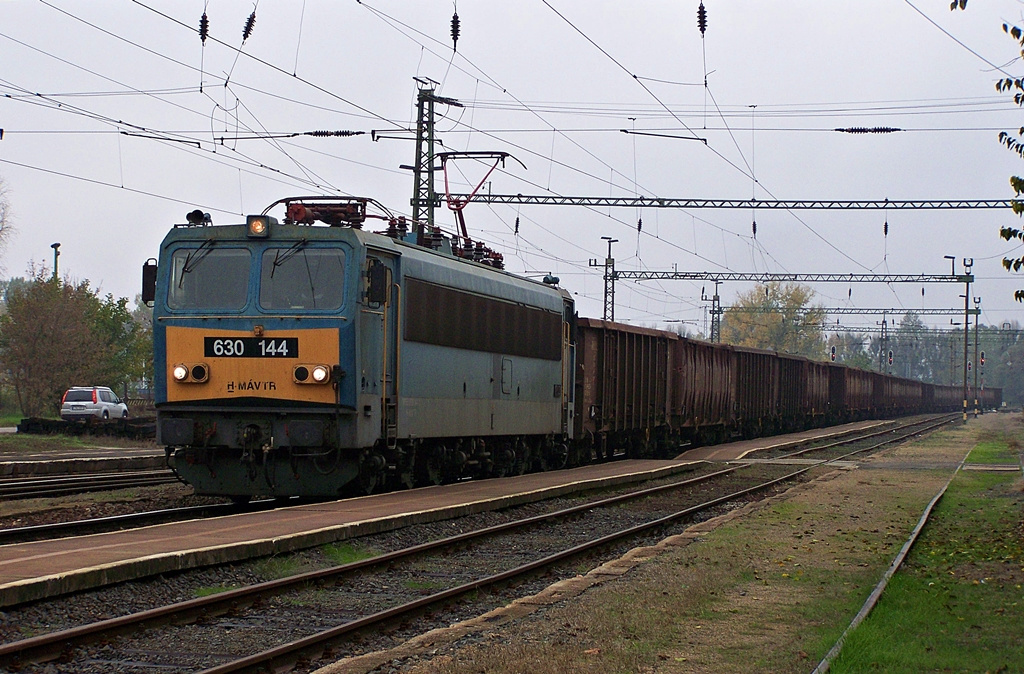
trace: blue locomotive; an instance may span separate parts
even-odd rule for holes
[[[499,476],[567,463],[573,418],[573,301],[566,291],[501,271],[500,257],[484,248],[431,233],[411,234],[400,219],[390,219],[386,235],[363,231],[371,200],[306,198],[281,201],[287,214],[282,223],[266,214],[248,217],[246,224],[214,226],[199,212],[190,213],[188,224],[175,226],[162,242],[159,259],[144,266],[144,298],[154,306],[155,380],[158,442],[167,448],[170,466],[199,493],[225,495],[241,501],[253,495],[328,497],[448,481],[467,476]]]

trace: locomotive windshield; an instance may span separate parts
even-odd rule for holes
[[[272,248],[264,251],[262,257],[260,293],[259,298],[261,307],[266,310],[336,310],[341,308],[344,300],[344,272],[345,256],[343,250],[336,248],[306,248],[306,241],[302,240],[288,248]]]
[[[169,285],[167,302],[170,309],[187,310],[241,310],[247,304],[249,272],[251,253],[243,248],[217,248],[208,242],[197,248],[175,250],[171,258],[171,277]]]

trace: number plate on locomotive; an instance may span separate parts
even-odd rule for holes
[[[257,358],[271,357],[278,358],[298,358],[298,338],[291,337],[283,338],[270,338],[256,337],[236,338],[204,337],[204,357],[234,357]]]

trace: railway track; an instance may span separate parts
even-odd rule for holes
[[[756,461],[768,461],[806,457],[811,454],[818,453],[826,455],[826,459],[831,456],[846,455],[850,453],[846,448],[862,443],[869,443],[877,439],[892,438],[889,442],[901,441],[931,431],[944,425],[954,423],[961,419],[960,413],[948,413],[939,415],[932,415],[900,421],[897,425],[879,430],[861,433],[855,436],[828,441],[811,443],[807,447],[791,450],[785,449],[781,450],[769,449],[757,453]]]
[[[701,518],[706,518],[792,480],[808,479],[814,470],[949,423],[941,418],[875,434],[886,436],[866,442],[860,437],[784,453],[779,459],[807,458],[817,451],[829,455],[800,466],[776,464],[736,464],[699,475],[535,515],[504,516],[506,521],[413,545],[403,545],[374,557],[134,613],[0,646],[0,666],[16,666],[59,658],[47,671],[99,672],[116,666],[119,671],[150,671],[155,664],[165,671],[248,672],[306,668],[325,652],[335,657],[367,649],[366,636],[390,631],[397,641],[424,630],[424,613],[438,612],[431,622],[446,625],[453,620],[441,607],[486,591],[484,605],[508,603],[496,588],[512,584],[529,594],[531,583],[550,584],[550,579],[536,580],[538,572],[575,575],[579,561],[595,554],[622,551]],[[272,645],[264,650],[250,652],[255,644]],[[123,635],[114,647],[107,642],[117,634]],[[472,608],[473,615],[488,608]],[[854,442],[854,449],[839,449]]]
[[[0,499],[18,499],[62,496],[80,493],[166,484],[180,481],[169,469],[158,469],[54,476],[38,477],[20,477],[0,479]]]

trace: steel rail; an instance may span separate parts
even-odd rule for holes
[[[27,498],[56,496],[95,491],[172,483],[178,481],[175,475],[168,470],[138,471],[115,474],[97,474],[40,478],[19,478],[0,480],[0,498]]]

